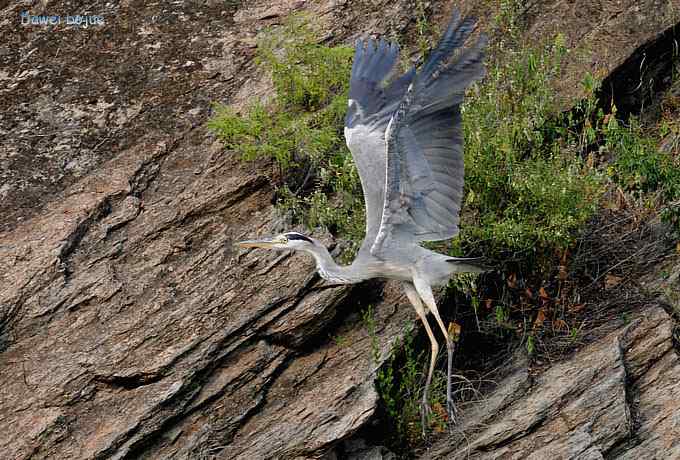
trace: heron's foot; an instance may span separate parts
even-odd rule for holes
[[[447,406],[447,412],[449,424],[454,425],[458,424],[457,423],[457,410],[455,404],[452,399],[447,399],[446,408]]]
[[[457,412],[455,404],[452,397],[452,376],[451,367],[449,367],[449,371],[447,377],[447,393],[446,408],[448,417],[448,421],[450,425],[457,425]]]
[[[432,413],[432,410],[427,400],[423,399],[421,403],[421,417],[422,435],[424,439],[426,435],[426,429],[429,425],[429,420]]]

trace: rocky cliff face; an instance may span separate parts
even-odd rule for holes
[[[313,261],[299,255],[238,251],[232,245],[241,238],[273,231],[272,191],[268,163],[244,163],[221,147],[204,128],[212,100],[239,103],[268,90],[252,61],[256,32],[295,10],[309,10],[328,26],[328,39],[340,42],[369,31],[402,33],[414,26],[411,2],[348,2],[336,0],[183,4],[37,2],[2,6],[0,28],[9,45],[2,50],[0,208],[0,444],[3,458],[314,458],[347,454],[336,446],[373,420],[378,400],[373,383],[375,370],[415,316],[397,286],[375,282],[352,287],[326,287],[313,273]],[[465,435],[444,436],[424,456],[490,458],[672,458],[680,456],[678,406],[680,369],[673,343],[674,324],[668,313],[677,307],[677,271],[664,282],[668,312],[656,307],[637,312],[629,323],[537,376],[529,375],[520,358],[488,400],[466,411],[462,425]],[[548,34],[558,18],[572,48],[592,48],[591,58],[573,68],[613,70],[677,20],[677,2],[584,2],[559,16],[560,2],[546,2],[529,10],[530,37]],[[20,12],[81,15],[80,7],[105,18],[105,26],[83,30],[20,25]],[[371,358],[371,341],[358,313],[370,303],[376,312],[379,363]],[[434,20],[442,22],[452,8],[451,2],[434,2]]]
[[[528,375],[526,367],[521,367],[499,382],[497,391],[471,412],[463,429],[474,434],[466,439],[458,433],[439,442],[425,457],[431,458],[462,458],[466,456],[483,459],[542,459],[546,458],[605,459],[677,458],[680,454],[680,445],[678,441],[680,417],[676,395],[680,390],[680,362],[672,341],[674,324],[665,310],[655,307],[641,313],[628,325],[585,347],[568,360],[555,365],[535,378]]]

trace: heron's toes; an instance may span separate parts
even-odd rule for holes
[[[453,400],[449,399],[448,399],[446,404],[447,408],[447,412],[449,423],[449,424],[454,425],[458,424],[457,423],[457,410]]]
[[[432,410],[429,404],[425,399],[421,403],[421,418],[422,434],[424,438],[426,435],[426,429],[429,424],[430,415],[432,414]]]

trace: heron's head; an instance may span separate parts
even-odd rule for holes
[[[317,245],[314,240],[306,236],[296,232],[287,232],[271,238],[266,238],[255,240],[249,240],[238,242],[237,245],[246,248],[261,248],[283,250],[307,250]]]

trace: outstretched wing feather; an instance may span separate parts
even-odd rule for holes
[[[364,193],[366,209],[366,235],[360,253],[366,253],[374,241],[380,224],[384,199],[385,175],[387,159],[385,132],[392,114],[398,105],[414,75],[413,69],[388,84],[399,55],[399,46],[382,40],[376,44],[373,40],[357,41],[350,82],[348,109],[345,121],[345,135],[347,144],[356,164]]]
[[[419,72],[393,115],[387,135],[386,183],[382,216],[378,233],[370,251],[378,257],[389,247],[451,238],[458,233],[459,214],[463,195],[464,167],[460,106],[467,86],[484,75],[482,50],[486,42],[483,37],[472,47],[454,55],[473,31],[475,22],[472,18],[461,20],[456,12],[439,43]]]

